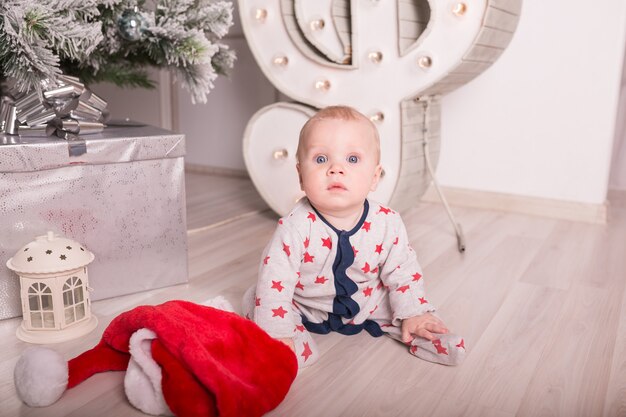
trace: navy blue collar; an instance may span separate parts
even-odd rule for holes
[[[349,231],[340,230],[335,227],[329,222],[325,218],[313,205],[310,201],[308,201],[311,206],[315,212],[323,222],[329,226],[337,235],[341,234],[345,234],[351,236],[357,232],[362,227],[364,222],[367,217],[369,210],[369,203],[367,199],[365,199],[364,202],[363,212],[359,220],[355,226]]]

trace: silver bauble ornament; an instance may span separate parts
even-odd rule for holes
[[[148,25],[146,18],[135,8],[126,10],[121,14],[117,21],[118,28],[121,36],[125,39],[131,41],[138,41],[144,38]]]

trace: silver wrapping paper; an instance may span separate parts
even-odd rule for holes
[[[97,300],[187,282],[187,246],[184,177],[184,136],[151,127],[109,128],[102,133],[91,135],[86,139],[87,153],[75,158],[68,156],[66,140],[31,137],[0,141],[0,319],[21,316],[18,276],[6,267],[6,262],[21,247],[36,237],[50,230],[86,245],[97,257],[89,267],[90,284],[94,288],[92,299]]]

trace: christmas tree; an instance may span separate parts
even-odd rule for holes
[[[13,83],[13,87],[21,92],[39,90],[52,83],[62,74],[77,76],[85,83],[107,81],[123,86],[154,87],[146,72],[149,67],[166,68],[172,71],[183,87],[190,91],[193,102],[205,102],[217,76],[226,74],[233,65],[235,56],[221,40],[232,24],[232,3],[224,1],[194,0],[0,0],[0,77]]]

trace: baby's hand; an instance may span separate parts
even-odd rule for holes
[[[448,333],[448,329],[440,319],[429,313],[425,313],[425,314],[408,318],[403,320],[401,325],[402,335],[402,341],[409,344],[416,335],[432,341],[437,338],[433,333],[442,334]]]
[[[295,347],[294,342],[292,338],[278,338],[275,340],[277,340],[285,344],[290,347],[293,352],[295,353]]]

